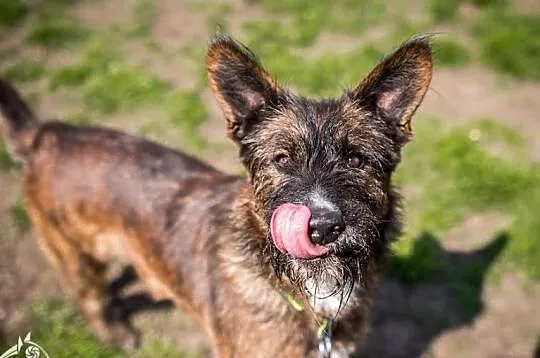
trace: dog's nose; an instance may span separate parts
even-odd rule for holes
[[[340,234],[345,230],[345,224],[341,212],[335,209],[320,209],[318,210],[312,210],[312,214],[309,225],[310,227],[310,238],[313,243],[321,245],[329,244],[337,239]]]

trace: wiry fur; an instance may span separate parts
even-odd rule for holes
[[[113,256],[132,264],[154,298],[168,298],[195,318],[208,334],[217,357],[284,357],[315,356],[317,349],[316,329],[322,319],[334,319],[334,349],[343,353],[355,350],[363,334],[371,295],[388,247],[399,231],[399,196],[391,186],[391,175],[400,161],[402,148],[411,136],[410,122],[427,89],[431,76],[430,46],[424,38],[414,38],[381,62],[356,88],[335,99],[316,100],[304,98],[280,87],[247,48],[220,34],[210,44],[207,59],[209,82],[226,119],[229,137],[238,145],[240,158],[249,173],[247,177],[228,176],[191,157],[143,139],[103,128],[78,127],[56,122],[39,123],[15,90],[8,84],[0,80],[0,104],[3,130],[14,153],[24,162],[24,189],[26,203],[40,242],[63,282],[98,337],[105,341],[119,343],[125,348],[134,347],[133,333],[114,317],[109,317],[104,279],[108,260]],[[314,259],[298,259],[279,251],[274,245],[269,227],[273,211],[285,202],[313,206],[324,204],[338,209],[346,227],[332,242],[327,242],[328,254]],[[304,305],[303,312],[294,311],[283,295],[291,294]],[[280,166],[276,158],[288,156],[288,167]],[[358,167],[348,166],[350,158],[358,159]]]

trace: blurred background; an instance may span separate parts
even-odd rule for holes
[[[405,196],[405,233],[393,248],[394,254],[377,293],[366,357],[534,357],[540,345],[540,218],[537,211],[540,207],[540,144],[535,135],[540,132],[540,0],[331,0],[0,0],[0,73],[16,85],[44,118],[56,118],[74,123],[103,125],[142,135],[195,154],[232,173],[241,173],[234,146],[225,139],[225,124],[208,89],[204,66],[205,43],[218,26],[251,47],[281,83],[311,96],[330,96],[358,83],[381,56],[415,33],[434,32],[436,64],[432,86],[414,120],[415,140],[407,146],[395,181]],[[35,242],[21,198],[17,171],[0,142],[0,353],[15,343],[18,336],[32,330],[32,337],[53,357],[126,357],[115,348],[102,346],[91,336],[70,302],[61,293],[49,267]],[[133,357],[208,357],[206,337],[179,311],[158,310],[134,315],[134,325],[143,332],[143,346]]]

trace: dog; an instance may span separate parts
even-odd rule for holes
[[[132,265],[154,299],[168,299],[196,320],[209,337],[215,357],[344,357],[356,351],[364,339],[372,294],[391,243],[400,233],[400,198],[390,179],[401,159],[402,147],[412,138],[411,121],[430,84],[433,64],[429,37],[412,37],[380,61],[360,84],[335,99],[308,99],[280,86],[248,48],[227,35],[218,33],[210,40],[207,55],[207,70],[210,86],[225,117],[228,137],[238,145],[239,157],[248,172],[246,176],[227,175],[193,157],[136,136],[100,127],[77,126],[57,121],[39,121],[14,87],[0,80],[1,123],[9,152],[24,167],[22,183],[26,207],[40,244],[58,274],[60,282],[74,300],[96,336],[104,342],[115,343],[127,350],[137,347],[137,335],[125,323],[106,317],[108,298],[105,276],[111,257]]]

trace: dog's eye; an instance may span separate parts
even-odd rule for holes
[[[365,158],[361,156],[353,155],[349,157],[347,163],[348,167],[353,168],[363,168],[365,164]]]
[[[278,166],[283,169],[290,169],[292,164],[291,158],[286,154],[280,154],[275,157],[275,161]]]

